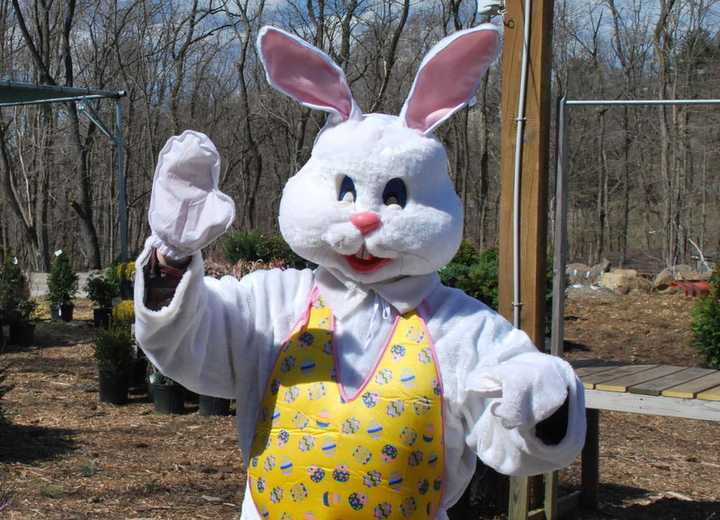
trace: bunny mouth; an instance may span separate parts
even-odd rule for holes
[[[388,258],[375,257],[368,252],[366,247],[363,245],[359,252],[353,255],[343,255],[352,269],[361,273],[369,273],[378,270],[392,261],[392,259]]]

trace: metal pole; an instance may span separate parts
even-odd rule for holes
[[[13,102],[0,102],[0,107],[10,107],[30,105],[43,104],[78,101],[98,99],[105,99],[109,96],[101,95],[85,95],[81,96],[77,96],[58,98],[54,98],[33,100]]]
[[[123,114],[121,99],[117,99],[115,107],[116,116],[115,121],[115,151],[116,155],[115,159],[116,169],[117,195],[118,217],[120,232],[119,236],[120,240],[120,256],[122,261],[127,261],[129,256],[128,247],[128,220],[126,194],[125,163],[125,148]]]
[[[682,100],[674,99],[658,99],[654,100],[567,100],[565,104],[576,106],[621,106],[664,105],[716,105],[720,104],[720,99],[686,99]]]
[[[91,122],[95,124],[100,131],[107,137],[114,142],[115,140],[114,134],[107,127],[92,107],[83,101],[77,103],[78,111],[86,116]]]
[[[567,246],[567,172],[568,148],[567,144],[568,120],[567,99],[564,97],[559,100],[557,114],[558,142],[556,155],[556,172],[555,221],[554,266],[552,312],[551,355],[562,356],[564,348],[564,318],[565,296],[565,277]]]

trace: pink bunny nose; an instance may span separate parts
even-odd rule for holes
[[[373,212],[360,212],[362,213],[357,213],[351,216],[351,222],[362,234],[364,236],[379,228],[382,223],[378,214]]]

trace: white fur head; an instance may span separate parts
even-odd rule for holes
[[[453,258],[462,238],[463,216],[461,204],[448,173],[448,160],[444,146],[431,134],[436,127],[470,102],[484,74],[497,55],[499,46],[498,30],[492,25],[484,25],[457,33],[441,41],[425,57],[400,115],[362,114],[353,98],[342,70],[325,54],[296,37],[271,27],[263,27],[258,38],[258,49],[271,85],[309,107],[329,112],[328,122],[317,137],[310,160],[287,183],[281,200],[279,222],[283,237],[297,254],[324,267],[338,270],[351,279],[364,283],[375,283],[404,276],[432,273],[445,265]]]

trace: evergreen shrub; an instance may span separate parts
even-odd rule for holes
[[[234,265],[240,261],[253,262],[261,261],[266,262],[281,260],[286,267],[305,268],[307,263],[303,259],[296,255],[282,237],[277,234],[264,234],[257,231],[237,231],[228,235],[223,244],[223,250],[226,260]]]
[[[132,353],[133,341],[130,329],[127,325],[114,323],[108,330],[104,330],[99,333],[95,342],[95,356],[99,371],[120,374],[125,374],[129,373],[132,361]]]
[[[69,257],[65,253],[60,253],[54,259],[48,279],[48,299],[52,305],[57,306],[71,304],[77,292],[78,286],[78,275],[73,271]]]
[[[714,272],[710,281],[711,288],[709,294],[699,299],[691,310],[691,327],[694,338],[694,346],[701,352],[709,366],[716,369],[720,369],[720,265]]]
[[[0,320],[10,324],[22,320],[27,313],[28,319],[33,309],[30,307],[30,312],[26,312],[30,303],[27,298],[29,291],[26,279],[16,259],[8,256],[0,267]]]

